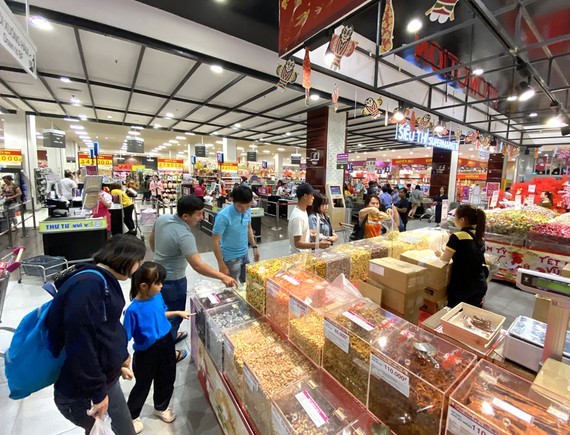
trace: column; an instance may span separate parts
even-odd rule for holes
[[[274,156],[274,160],[275,176],[276,180],[280,180],[282,178],[283,172],[283,156],[280,152],[276,152]]]
[[[223,138],[223,145],[224,161],[227,162],[237,162],[237,141],[233,139],[231,139]]]
[[[487,182],[501,182],[503,178],[503,173],[505,166],[505,159],[503,153],[494,153],[490,154],[488,162]]]
[[[430,187],[429,196],[433,198],[439,195],[440,188],[443,187],[445,190],[450,202],[454,202],[456,199],[456,186],[458,159],[458,152],[440,148],[433,148],[432,167],[430,182]]]

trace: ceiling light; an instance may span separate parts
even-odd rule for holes
[[[214,135],[218,135],[219,133],[220,132],[216,131],[210,134]]]
[[[414,154],[414,153],[413,151],[408,154],[412,155]]]
[[[249,145],[250,148],[256,148],[258,147],[254,144]]]
[[[180,143],[176,140],[169,140],[169,143],[173,144],[177,144]]]
[[[393,114],[394,119],[399,122],[405,119],[405,114],[397,109],[396,109]]]
[[[215,73],[219,74],[223,72],[223,68],[221,66],[217,65],[213,65],[211,66],[210,67],[211,71]]]
[[[79,120],[80,119],[66,117],[65,119],[64,117],[64,121],[71,122],[78,122]]]
[[[90,136],[88,135],[79,135],[79,138],[84,139],[90,139]]]
[[[278,151],[282,152],[286,150],[283,148],[278,148],[277,151]]]
[[[481,68],[477,68],[472,71],[473,76],[474,75],[482,75],[484,72],[485,71]]]
[[[549,127],[556,128],[566,126],[566,125],[563,121],[560,115],[556,115],[558,116],[554,116],[547,121],[546,126]]]
[[[70,100],[73,105],[79,105],[81,102],[77,97],[73,96],[72,96]]]
[[[239,123],[237,123],[233,125],[237,128],[240,128],[241,126],[241,124]]]
[[[247,156],[247,153],[242,153],[239,155],[243,156]]]
[[[87,116],[84,114],[80,114],[79,116],[80,120],[85,121],[87,120]]]
[[[244,147],[237,147],[236,149],[240,151],[244,151]]]
[[[529,117],[536,117],[538,116],[536,112],[533,112],[529,114]]]
[[[512,95],[508,97],[507,100],[513,102],[511,101],[515,101],[519,98],[515,95]]]
[[[292,134],[290,132],[286,132],[285,134],[286,136],[290,136]]]
[[[161,124],[157,123],[155,123],[154,126],[155,129],[158,129],[162,127]]]
[[[184,135],[194,136],[195,134],[195,133],[189,131],[184,133],[186,134]]]
[[[363,144],[360,143],[356,146],[360,147],[363,147]]]
[[[418,19],[413,19],[408,23],[407,27],[407,31],[411,33],[415,33],[421,29],[422,27],[422,22]]]
[[[398,156],[398,158],[401,158],[401,156]]]
[[[266,154],[270,154],[270,151],[268,150],[264,150],[263,153]]]
[[[141,134],[141,133],[137,131],[131,130],[132,131],[128,131],[129,136],[130,135],[137,136]]]
[[[172,119],[174,115],[172,114],[174,113],[168,112],[167,112],[165,116],[166,119]]]
[[[222,146],[223,142],[224,141],[218,141],[214,142],[217,144],[221,144]]]
[[[314,101],[318,101],[320,98],[321,97],[317,94],[311,94],[310,97],[311,100]]]
[[[532,98],[535,94],[535,90],[526,82],[521,82],[519,85],[519,101],[526,101]]]
[[[134,125],[130,127],[132,128],[130,129],[135,130],[143,130],[144,128],[145,127]]]
[[[184,136],[176,136],[176,139],[179,140],[185,140],[188,139]]]
[[[85,128],[84,126],[77,124],[71,124],[70,127],[71,129],[78,130],[84,130]]]
[[[67,77],[62,76],[61,78],[60,76],[60,81],[62,81],[64,83],[69,83],[72,81]]]
[[[109,119],[112,119],[114,117],[111,115],[107,115],[108,120]]]
[[[469,148],[469,151],[474,151],[474,148]]]
[[[37,28],[41,30],[45,30],[49,31],[53,29],[53,27],[49,21],[43,17],[39,16],[30,16],[29,21],[32,26]]]

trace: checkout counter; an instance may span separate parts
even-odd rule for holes
[[[211,236],[216,216],[222,208],[206,204],[204,210],[204,219],[200,223],[200,229],[205,233]],[[252,219],[251,223],[254,234],[257,241],[261,240],[261,219],[264,215],[264,208],[256,207],[251,209],[251,213]],[[225,204],[225,207],[233,205],[231,204]]]

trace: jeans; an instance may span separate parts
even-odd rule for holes
[[[168,310],[169,311],[183,311],[186,309],[187,293],[187,278],[185,277],[178,280],[165,281],[161,290],[162,295]],[[175,316],[169,319],[172,326],[171,329],[171,334],[175,340],[182,320],[180,316]]]
[[[250,262],[247,253],[245,256],[236,258],[230,260],[224,261],[230,272],[230,276],[240,283],[244,283],[246,280],[246,265]]]
[[[112,428],[115,434],[122,435],[135,435],[135,432],[130,413],[123,393],[120,386],[120,382],[118,380],[108,387],[107,391],[109,403],[108,409],[108,413],[112,421]],[[74,399],[68,398],[62,395],[56,390],[54,394],[55,403],[58,409],[63,416],[74,424],[84,429],[86,434],[89,434],[95,422],[94,418],[87,415],[87,411],[91,408],[91,403],[90,399]]]

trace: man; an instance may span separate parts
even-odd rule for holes
[[[383,192],[380,196],[380,201],[383,206],[385,206],[386,210],[390,209],[392,207],[392,203],[393,203],[391,194],[389,192],[389,185],[386,185],[382,187],[382,192]]]
[[[177,203],[177,215],[165,214],[160,216],[157,220],[150,236],[150,246],[154,253],[154,261],[164,266],[167,272],[166,280],[163,285],[161,293],[169,311],[185,311],[187,295],[187,287],[186,268],[188,264],[198,273],[205,276],[221,280],[228,287],[237,285],[236,281],[229,276],[217,271],[203,262],[197,250],[196,241],[189,227],[198,225],[203,218],[204,203],[198,197],[191,195],[181,196]],[[187,337],[187,332],[177,333],[183,318],[175,316],[169,320],[172,326],[171,332],[176,343]]]
[[[399,200],[394,204],[398,212],[400,219],[399,231],[402,232],[406,231],[406,228],[408,220],[408,214],[409,202],[406,197],[408,193],[406,188],[401,188],[398,192],[398,196]]]
[[[289,219],[288,229],[288,233],[290,244],[290,251],[292,254],[306,251],[316,248],[316,242],[310,242],[310,236],[309,221],[307,211],[307,207],[313,205],[314,195],[314,191],[311,185],[307,183],[302,183],[296,188],[297,205],[294,209]],[[321,248],[326,248],[331,245],[330,241],[323,240],[318,243]]]
[[[218,262],[219,271],[242,283],[246,280],[246,266],[249,262],[248,253],[248,239],[252,247],[255,262],[259,261],[259,252],[251,224],[251,207],[253,199],[253,192],[249,187],[239,186],[232,191],[232,204],[224,208],[217,214],[212,232],[213,251]]]
[[[73,189],[77,189],[78,187],[77,183],[73,179],[73,175],[71,171],[67,170],[64,173],[64,178],[59,182],[60,196],[64,198],[70,202],[73,198]]]
[[[369,181],[369,186],[366,192],[367,195],[373,195],[377,193],[377,183],[373,181]]]

